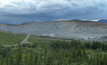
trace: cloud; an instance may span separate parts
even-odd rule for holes
[[[107,0],[57,0],[59,1],[55,0],[0,0],[0,16],[4,17],[5,18],[6,16],[7,20],[12,21],[8,19],[10,18],[14,18],[18,19],[17,18],[23,21],[25,21],[27,20],[22,18],[26,18],[30,20],[28,21],[33,21],[31,20],[37,21],[35,20],[42,21],[47,21],[47,19],[50,20],[58,19],[71,18],[71,17],[74,18],[80,18],[78,17],[83,18],[81,17],[86,18],[89,16],[94,15],[94,16],[102,13],[106,12],[107,8]],[[36,18],[36,20],[34,19],[32,18]],[[95,18],[97,18],[96,16]],[[103,18],[103,15],[102,16]]]
[[[0,2],[1,3],[0,8],[2,8],[0,11],[6,13],[20,14],[24,14],[39,13],[53,13],[54,12],[55,13],[62,10],[66,10],[66,9],[72,13],[73,10],[77,10],[82,9],[82,11],[86,11],[89,9],[94,10],[94,8],[99,8],[97,10],[102,7],[103,8],[107,2],[104,0],[104,2],[101,0],[95,0],[97,1],[89,0],[81,0],[83,1],[79,0],[62,0],[56,1],[58,0],[54,1],[56,0],[17,0],[19,1],[13,0],[8,0],[10,1],[6,0],[4,0]],[[67,13],[67,12],[68,11],[64,12]],[[80,13],[83,14],[82,12]],[[67,9],[68,8],[70,9]]]

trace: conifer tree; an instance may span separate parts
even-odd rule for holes
[[[101,59],[100,61],[100,65],[104,65],[104,60]]]
[[[99,65],[99,59],[98,54],[95,59],[95,65]]]
[[[59,65],[62,65],[62,56],[60,52],[59,54],[59,59],[58,57]]]
[[[21,49],[22,51],[20,41],[19,39],[19,43],[17,53],[16,64],[16,65],[20,65],[19,64],[21,60],[22,54]]]
[[[3,62],[3,65],[7,65],[7,63],[5,62]]]
[[[33,65],[33,53],[31,48],[30,56],[29,60],[30,58],[29,62],[30,60],[30,65]]]
[[[52,55],[48,52],[45,58],[45,63],[46,65],[50,65],[51,64],[52,65]]]
[[[44,50],[44,54],[46,57],[47,51],[47,45],[46,43]]]
[[[106,49],[106,47],[104,43],[103,42],[102,49],[103,50],[105,51]]]
[[[22,58],[19,64],[20,65],[25,65],[23,60]]]
[[[83,57],[86,57],[85,47],[83,50]]]
[[[93,62],[92,54],[91,57],[89,61],[91,61],[89,63],[90,65],[94,65],[94,60]]]
[[[91,61],[90,65],[94,65],[94,63],[95,62]]]
[[[80,46],[77,51],[77,56],[82,56],[82,55],[81,51]]]
[[[9,56],[8,63],[8,65],[14,65],[14,61],[12,51],[11,49]]]
[[[41,60],[42,59],[38,58],[36,65],[41,65]]]
[[[73,63],[74,61],[75,63],[76,57],[76,49],[74,48],[72,52]]]
[[[7,60],[6,62],[6,58],[4,58],[4,60],[3,65],[8,65]]]
[[[2,65],[8,65],[8,54],[6,54],[6,57],[0,59],[0,63],[1,61],[2,63]],[[1,65],[1,63],[0,64]]]
[[[70,64],[72,62],[73,58],[72,57],[72,53],[70,53],[68,59],[68,64]]]
[[[3,65],[3,56],[0,60],[0,65]]]
[[[35,65],[37,63],[38,57],[37,52],[35,56],[34,55],[34,60],[33,65]]]
[[[30,55],[28,55],[28,58],[27,65],[30,65],[31,61],[30,63]]]
[[[28,58],[28,54],[26,50],[25,57],[25,59],[24,64],[27,65]]]
[[[104,59],[104,65],[107,65],[107,54],[105,52]]]

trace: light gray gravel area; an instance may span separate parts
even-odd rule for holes
[[[82,40],[91,41],[101,41],[106,42],[107,40],[107,38],[103,38],[101,37],[106,37],[107,35],[107,24],[102,23],[88,22],[83,22],[67,21],[58,21],[56,22],[42,22],[32,23],[24,24],[13,26],[6,25],[4,24],[0,24],[0,30],[3,30],[9,32],[21,34],[27,34],[38,35],[49,36],[56,37],[60,37],[70,39]]]

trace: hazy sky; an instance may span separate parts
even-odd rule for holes
[[[0,22],[17,24],[28,22],[38,22],[49,21],[53,21],[63,19],[92,19],[90,20],[97,19],[107,19],[107,0],[0,0]]]

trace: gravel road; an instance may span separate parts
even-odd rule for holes
[[[27,34],[27,35],[23,41],[22,40],[21,44],[25,44],[29,42],[27,40],[30,36],[30,34]]]

